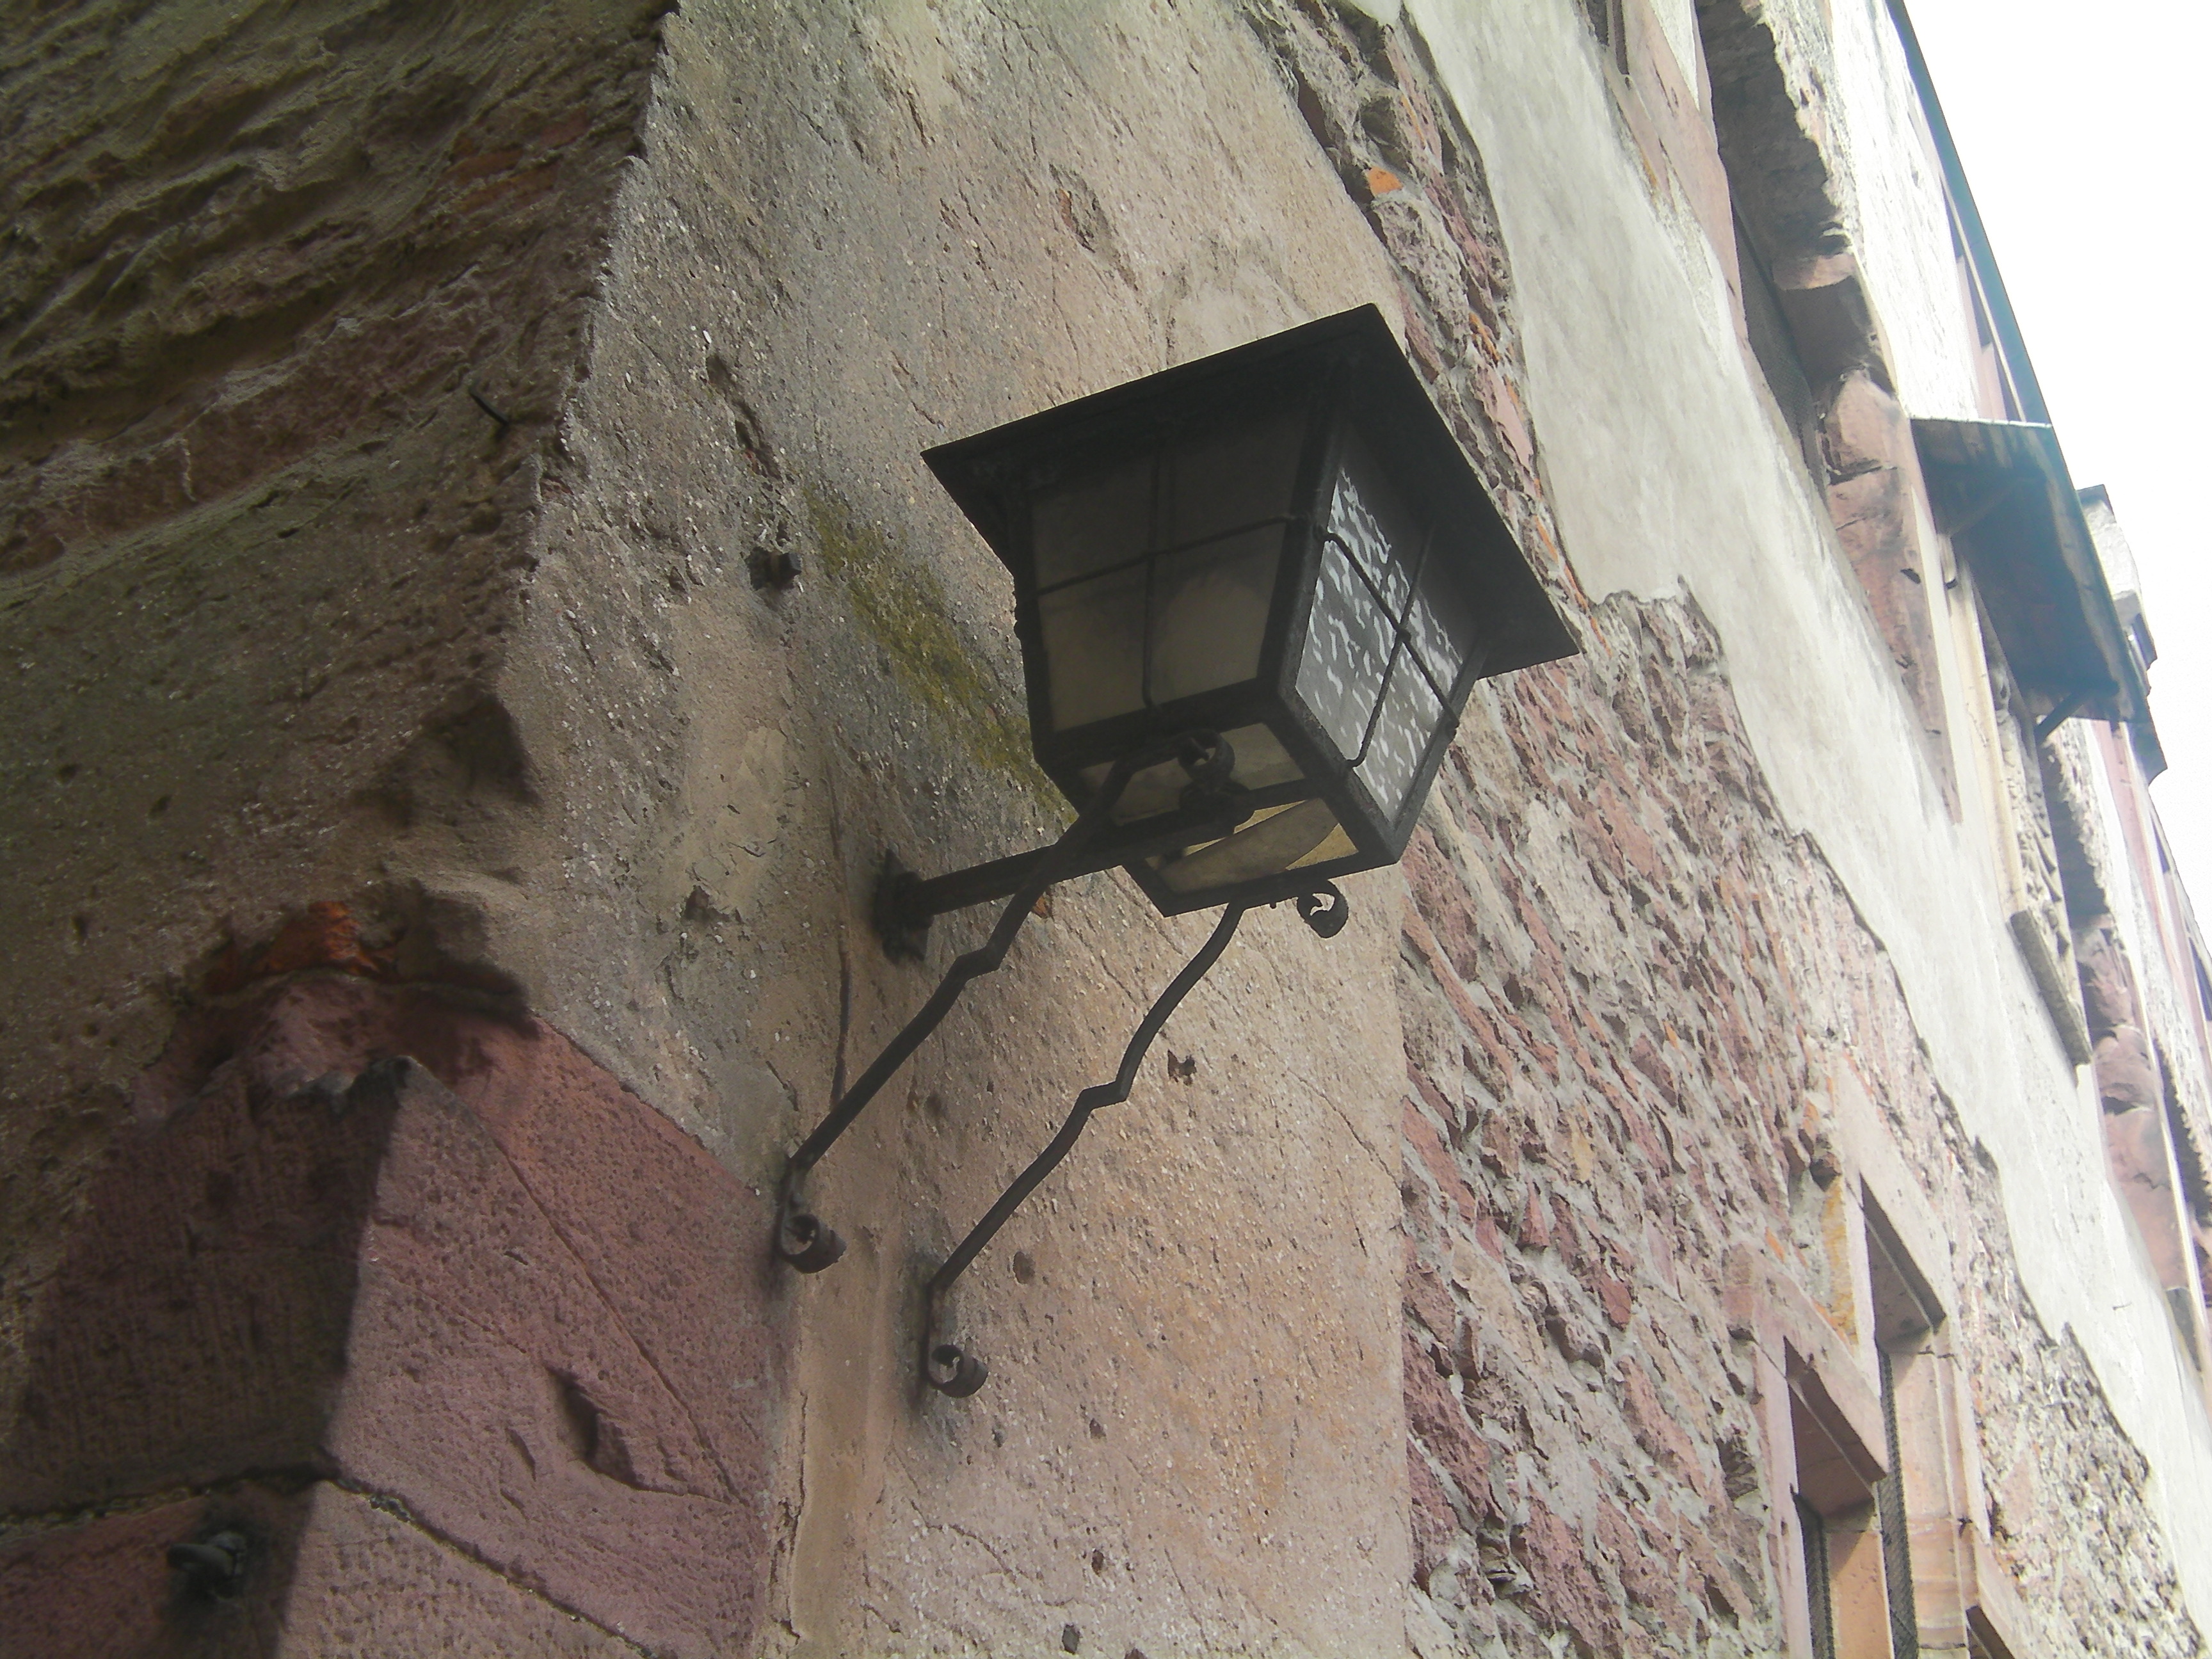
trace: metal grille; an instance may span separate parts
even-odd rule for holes
[[[1826,1530],[1824,1517],[1800,1494],[1794,1494],[1803,1551],[1806,1584],[1814,1659],[1837,1659]]]
[[[1894,1659],[1917,1659],[1920,1653],[1910,1553],[1908,1518],[1902,1480],[1893,1361],[1887,1348],[1879,1350],[1880,1379],[1889,1474],[1876,1485],[1875,1492],[1887,1594],[1892,1650]]]

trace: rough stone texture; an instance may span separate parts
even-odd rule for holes
[[[410,1522],[395,1504],[327,1484],[283,1496],[252,1483],[48,1534],[30,1547],[0,1547],[0,1653],[46,1659],[257,1659],[259,1655],[310,1654],[319,1659],[374,1659],[433,1653],[467,1659],[514,1655],[559,1659],[615,1659],[647,1651],[522,1588]],[[244,1528],[255,1549],[237,1595],[220,1598],[197,1593],[167,1568],[166,1547],[227,1528]]]
[[[239,1483],[207,1496],[182,1498],[49,1531],[32,1541],[0,1543],[0,1653],[84,1659],[170,1659],[170,1656],[222,1659],[277,1652],[284,1631],[284,1606],[297,1571],[300,1529],[312,1501],[299,1489],[282,1492],[257,1483]],[[246,1535],[253,1544],[245,1582],[234,1596],[200,1595],[168,1569],[164,1554],[168,1547],[227,1530]]]
[[[1542,1653],[1541,1632],[1563,1630],[1594,1653],[1772,1652],[1779,1643],[1753,1370],[1725,1304],[1729,1251],[1771,1260],[1819,1298],[1831,1267],[1796,1218],[1814,1196],[1825,1072],[1848,1064],[1863,1078],[1938,1208],[1960,1218],[1961,1322],[1993,1506],[1984,1522],[2054,1651],[2196,1650],[2142,1496],[2143,1461],[2117,1431],[2076,1346],[2040,1331],[2010,1273],[1992,1179],[1933,1084],[1893,975],[1815,850],[1778,821],[1736,724],[1709,635],[1693,612],[1608,602],[1590,655],[1480,697],[1407,865],[1413,891],[1401,983],[1412,1066],[1404,1182],[1409,1232],[1407,1402],[1415,1455],[1454,1512],[1448,1531],[1430,1499],[1417,1571],[1464,1641]]]
[[[1917,461],[1909,422],[1897,398],[1887,346],[1851,242],[1850,154],[1832,131],[1825,86],[1834,73],[1821,33],[1787,7],[1742,0],[1698,0],[1698,21],[1711,89],[1711,119],[1740,231],[1712,238],[1724,269],[1735,272],[1741,234],[1773,289],[1790,338],[1786,348],[1815,404],[1820,455],[1812,459],[1844,553],[1856,574],[1923,732],[1924,756],[1954,817],[1960,807],[1928,575],[1939,563],[1924,539],[1917,507]],[[1737,273],[1738,286],[1759,284],[1762,273]]]
[[[363,883],[399,823],[477,817],[528,797],[528,765],[483,688],[513,623],[552,423],[578,371],[609,205],[646,92],[659,6],[374,8],[344,1],[209,8],[82,1],[10,12],[0,108],[9,160],[0,210],[0,782],[7,958],[0,975],[0,1232],[15,1240],[0,1297],[0,1353],[11,1352],[131,1079],[166,1040],[169,990],[223,934],[263,935],[287,909]],[[472,387],[513,423],[501,425],[471,399]]]
[[[1913,499],[1917,471],[1910,426],[1897,399],[1865,369],[1855,368],[1819,389],[1822,408],[1822,446],[1829,477],[1828,501],[1839,538],[1863,589],[1929,742],[1927,750],[1949,793],[1955,798],[1955,782],[1949,777],[1947,717],[1934,644],[1934,623],[1929,602],[1927,550],[1922,544]]]
[[[512,1655],[568,1659],[623,1659],[657,1650],[612,1634],[433,1537],[384,1504],[331,1485],[316,1487],[286,1600],[285,1651],[342,1658],[435,1653],[465,1659]]]
[[[491,1601],[538,1598],[517,1630],[578,1616],[659,1652],[711,1654],[744,1646],[758,1622],[769,1559],[766,1459],[777,1379],[759,1241],[767,1212],[689,1139],[538,1023],[454,1005],[450,991],[381,985],[324,969],[252,982],[189,1018],[137,1094],[140,1118],[92,1188],[88,1221],[40,1306],[22,1403],[0,1443],[0,1503],[19,1520],[292,1470],[293,1481],[319,1483],[302,1540],[270,1552],[264,1573],[295,1580],[264,1620],[290,1641],[325,1625],[337,1643],[389,1580],[447,1583],[487,1650],[506,1626]],[[166,1525],[143,1516],[30,1544],[13,1562],[17,1582],[99,1578],[94,1565]],[[434,1559],[453,1548],[520,1586],[495,1595]],[[322,1482],[373,1496],[407,1524],[370,1521]]]
[[[571,416],[563,492],[551,495],[523,664],[500,687],[541,776],[542,834],[528,854],[559,905],[484,880],[493,955],[532,988],[533,1003],[755,1183],[913,1008],[984,918],[945,917],[920,968],[887,963],[867,928],[866,902],[886,847],[933,871],[1020,851],[1057,832],[1065,811],[1029,765],[1005,573],[920,465],[923,447],[1139,374],[1370,300],[1402,315],[1401,286],[1250,29],[1227,8],[698,4],[672,21],[647,155],[629,189],[591,374]],[[785,1538],[769,1601],[797,1652],[1018,1650],[1078,1626],[1083,1650],[1369,1652],[1397,1641],[1407,1571],[1396,1322],[1395,877],[1355,882],[1352,927],[1324,945],[1285,910],[1259,915],[1168,1027],[1128,1105],[1108,1115],[962,1282],[951,1318],[994,1370],[988,1390],[963,1406],[916,1392],[916,1283],[1057,1127],[1074,1091],[1108,1074],[1145,1006],[1205,935],[1205,919],[1159,921],[1119,877],[1072,882],[818,1170],[811,1196],[853,1248],[836,1270],[802,1284],[777,1493]],[[755,589],[750,555],[763,546],[799,554],[797,584]]]
[[[1300,0],[1085,5],[737,1],[421,14],[322,1],[213,21],[184,5],[63,7],[13,26],[40,70],[0,83],[21,172],[7,264],[4,630],[12,952],[5,1006],[9,1381],[0,1614],[48,1651],[285,1651],[872,1652],[1774,1653],[1781,1644],[1779,1368],[1818,1352],[1838,1410],[1873,1442],[1850,1196],[1863,1170],[1837,1103],[1861,1084],[1929,1210],[1979,1423],[1980,1511],[1952,1516],[2019,1582],[2049,1650],[2197,1652],[2134,1449],[2074,1340],[2039,1325],[2013,1270],[1995,1177],[1939,1091],[1880,941],[1762,782],[1712,632],[1686,599],[1588,601],[1559,544],[1522,345],[1524,314],[1483,158],[1398,8]],[[963,1406],[915,1386],[916,1285],[1054,1125],[1204,929],[1149,916],[1116,877],[1070,883],[820,1172],[812,1195],[853,1250],[818,1281],[769,1273],[767,1201],[784,1150],[979,925],[945,918],[921,969],[886,962],[866,923],[884,848],[938,869],[1019,850],[1065,819],[1027,758],[1004,575],[920,467],[923,446],[1365,301],[1381,304],[1590,654],[1482,692],[1405,870],[1350,883],[1354,926],[1331,944],[1264,914],[1164,1033],[1166,1053],[972,1271],[952,1313],[994,1376]],[[1822,247],[1829,216],[1849,216],[1808,1],[1700,6],[1735,88],[1784,99],[1774,191],[1747,202],[1796,258],[1777,275],[1809,365],[1833,386],[1827,461],[1899,601],[1911,482],[1858,270]],[[180,1610],[158,1552],[228,1504],[264,1532],[262,1575],[227,1609]],[[1650,175],[1705,164],[1695,74],[1620,103]],[[1690,182],[1706,235],[1722,218],[1710,167]],[[1634,6],[1634,75],[1665,69]]]

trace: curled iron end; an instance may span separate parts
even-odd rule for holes
[[[1176,758],[1190,781],[1180,790],[1178,805],[1183,811],[1195,813],[1231,806],[1249,792],[1231,777],[1236,763],[1235,751],[1226,738],[1213,732],[1197,732],[1182,739]]]
[[[197,1540],[170,1545],[166,1553],[167,1563],[192,1590],[209,1596],[227,1599],[236,1595],[243,1585],[250,1552],[249,1541],[242,1533],[224,1528]]]
[[[1298,915],[1316,934],[1323,939],[1333,938],[1343,930],[1349,917],[1348,902],[1334,884],[1325,883],[1315,891],[1297,896],[1294,902]]]
[[[965,1352],[959,1346],[950,1342],[937,1344],[929,1350],[924,1376],[930,1387],[951,1398],[964,1398],[977,1393],[988,1377],[988,1365],[980,1359]]]
[[[799,1210],[787,1213],[779,1230],[775,1253],[781,1260],[801,1273],[816,1273],[836,1263],[845,1253],[846,1244],[840,1236],[808,1212]]]

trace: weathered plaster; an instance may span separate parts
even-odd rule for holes
[[[1635,4],[1633,82],[1604,64],[1577,3],[695,3],[672,17],[492,9],[432,41],[362,33],[333,4],[248,13],[181,57],[181,15],[87,9],[40,35],[64,127],[22,264],[83,313],[10,390],[80,424],[0,459],[15,748],[8,1024],[10,1490],[0,1599],[85,1640],[198,1642],[147,1555],[233,1502],[260,1517],[296,1605],[249,1599],[234,1622],[310,1644],[375,1626],[392,1647],[624,1650],[1201,1652],[1773,1651],[1787,1615],[1788,1368],[1813,1353],[1870,1441],[1862,1193],[1895,1208],[1955,1309],[1941,1358],[1979,1417],[1954,1523],[2060,1644],[2115,1641],[2112,1608],[2178,1653],[2212,1571],[2203,1409],[2166,1370],[2164,1310],[2120,1303],[2148,1261],[2108,1178],[2099,1120],[2008,931],[2021,834],[1994,719],[1950,723],[1957,811],[1818,483],[1743,349],[1690,0]],[[1205,925],[1156,919],[1117,875],[1071,882],[818,1173],[813,1197],[853,1249],[818,1280],[769,1267],[765,1216],[783,1153],[982,921],[945,918],[921,968],[886,961],[866,923],[883,850],[940,869],[1035,845],[1065,814],[1025,758],[1006,577],[919,465],[926,445],[1366,301],[1389,315],[1590,652],[1482,690],[1407,866],[1349,883],[1355,925],[1330,943],[1265,913],[1172,1022],[1140,1083],[976,1265],[953,1311],[994,1377],[964,1405],[915,1384],[918,1281],[1096,1078]],[[191,1386],[228,1339],[102,1346],[115,1267],[191,1252],[133,1234],[132,1176],[211,1237],[289,1214],[265,1182],[241,1213],[172,1147],[221,1127],[246,1169],[285,1151],[272,1121],[332,1136],[317,1068],[272,1065],[294,1046],[351,1075],[396,1046],[453,1093],[419,1079],[361,1236],[252,1388],[251,1424]],[[1877,10],[1792,0],[1769,17],[1832,178],[1905,413],[1971,411],[1948,240]],[[72,173],[110,167],[160,249],[208,244],[170,287],[104,313],[70,249]],[[276,343],[195,380],[145,340],[195,340],[213,271]],[[1972,615],[1928,583],[1937,702],[1990,702]],[[91,1457],[58,1470],[15,1395],[106,1366],[133,1381],[71,1397]],[[175,143],[167,82],[102,79],[168,53],[180,89],[235,70],[250,91]],[[175,1071],[198,1033],[281,1006],[283,1041]],[[465,66],[473,102],[410,104],[416,51]],[[501,1169],[605,1271],[573,1284]],[[223,422],[276,386],[303,428]],[[414,109],[352,173],[342,134]],[[396,343],[353,379],[340,346],[374,324]],[[242,193],[181,207],[204,154]],[[2145,952],[2160,919],[2129,900],[2117,926]],[[1914,501],[1889,527],[1937,547]]]
[[[2155,1486],[2193,1607],[2212,1610],[2212,1547],[2185,1548],[2180,1539],[2212,1539],[2212,1474],[2198,1400],[2172,1376],[2146,1376],[2136,1355],[2169,1348],[2158,1310],[2104,1292],[2137,1278],[2138,1264],[2106,1173],[2095,1109],[2053,1036],[2022,1045],[2016,1034],[2046,1031],[2032,981],[2010,941],[1980,813],[1951,823],[1914,752],[1897,680],[1835,556],[1826,519],[1756,386],[1739,374],[1717,319],[1721,283],[1683,258],[1638,161],[1616,138],[1572,9],[1525,0],[1480,9],[1416,4],[1413,11],[1483,149],[1521,284],[1531,403],[1564,544],[1586,589],[1654,597],[1686,588],[1714,623],[1750,739],[1787,819],[1814,836],[1890,955],[1947,1095],[2000,1169],[2008,1228],[2033,1302],[2050,1329],[2072,1331],[2091,1358],[2130,1436],[2177,1459]],[[1871,280],[1888,243],[1894,287],[1872,295],[1884,323],[1934,311],[1905,249],[1929,228],[1923,195],[1892,208],[1860,197],[1873,227]],[[1862,42],[1852,84],[1903,91],[1887,53]],[[1915,368],[1912,385],[1946,399],[1959,390],[1933,369]],[[1906,363],[1940,355],[1931,339],[1908,350]]]

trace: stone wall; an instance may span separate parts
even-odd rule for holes
[[[203,1002],[138,1089],[137,1115],[95,1181],[27,1348],[27,1385],[0,1450],[0,1504],[15,1534],[0,1559],[0,1647],[9,1653],[642,1651],[697,1656],[748,1650],[766,1611],[768,1451],[787,1336],[772,1329],[758,1249],[767,1212],[699,1147],[557,1035],[526,1016],[353,963],[308,959]],[[235,1587],[170,1571],[167,1550],[231,1533],[244,1541]]]
[[[769,1362],[754,1273],[757,1200],[623,1085],[530,1014],[514,975],[489,962],[466,896],[429,897],[391,858],[395,840],[512,811],[537,786],[490,689],[517,622],[556,420],[583,371],[618,175],[635,153],[664,7],[153,6],[86,3],[19,10],[7,21],[5,243],[0,254],[0,606],[6,955],[0,1034],[0,1650],[30,1653],[550,1650],[723,1651],[747,1644],[759,1619]],[[171,1569],[165,1551],[229,1529],[248,1539],[242,1593],[221,1594]],[[691,1565],[641,1582],[628,1563],[673,1549]]]
[[[401,823],[498,810],[530,789],[507,726],[484,692],[514,627],[550,427],[578,371],[615,179],[633,147],[654,44],[653,8],[372,8],[343,1],[306,7],[67,4],[12,15],[0,123],[9,152],[0,270],[0,626],[8,640],[0,735],[7,952],[0,1079],[9,1264],[0,1328],[16,1352],[27,1308],[130,1086],[225,934],[264,939],[283,914],[373,881]]]
[[[1847,1067],[1869,1095],[1955,1243],[1956,1348],[1970,1381],[1990,1507],[1980,1517],[2034,1613],[2036,1652],[2197,1651],[2202,1638],[2182,1606],[2145,1493],[2147,1464],[2116,1427],[2077,1345],[2041,1328],[2012,1269],[1993,1173],[1937,1088],[1887,960],[1814,848],[1781,823],[1744,742],[1709,629],[1692,610],[1611,602],[1600,609],[1589,654],[1478,700],[1407,866],[1413,891],[1400,977],[1411,1083],[1405,1103],[1407,1398],[1418,1577],[1438,1626],[1464,1644],[1543,1653],[1540,1633],[1565,1629],[1592,1653],[1774,1652],[1782,1645],[1769,1519],[1778,1501],[1761,1449],[1756,1366],[1729,1295],[1746,1259],[1776,1265],[1814,1302],[1850,1317],[1849,1278],[1817,1219],[1828,1189],[1859,1173],[1832,1124],[1833,1071]]]
[[[1686,594],[1586,593],[1607,525],[1587,509],[1590,428],[1540,433],[1532,318],[1558,336],[1571,294],[1518,278],[1484,125],[1398,6],[1292,0],[1037,7],[988,0],[702,0],[665,9],[86,4],[9,24],[30,73],[0,82],[10,168],[0,477],[9,956],[0,1003],[5,1158],[0,1651],[747,1653],[1775,1653],[1788,1625],[1778,1330],[1872,1364],[1854,1195],[1881,1187],[1925,1211],[1978,1428],[1959,1512],[2027,1599],[2021,1652],[2197,1653],[2148,1455],[2124,1431],[2098,1367],[2024,1292],[2001,1180],[1930,1058],[1929,1009],[1762,760],[1742,699],[1749,648]],[[1156,918],[1115,875],[1068,883],[820,1172],[812,1197],[853,1249],[816,1280],[769,1267],[769,1200],[786,1152],[981,925],[945,917],[920,966],[887,960],[866,920],[885,849],[934,871],[1025,848],[1065,820],[1027,757],[1004,576],[919,465],[926,445],[1362,301],[1380,303],[1587,650],[1480,691],[1404,868],[1348,883],[1354,925],[1334,942],[1263,913],[1164,1033],[1164,1054],[964,1281],[953,1314],[994,1377],[964,1404],[916,1386],[918,1283],[1095,1079],[1206,924]],[[1728,551],[1887,677],[1832,725],[1885,751],[1863,775],[1929,777],[1920,725],[1798,453],[1751,391],[1738,464],[1796,492]],[[1728,209],[1680,5],[1618,8],[1632,64],[1675,69],[1605,106],[1688,260]],[[232,1531],[250,1542],[237,1585],[168,1565],[165,1551]],[[1697,373],[1746,391],[1718,270]],[[1638,331],[1593,307],[1571,329],[1629,363]],[[2030,994],[2023,1071],[2063,1066]],[[1744,40],[1804,36],[1808,4]],[[1650,536],[1713,543],[1686,510]]]

